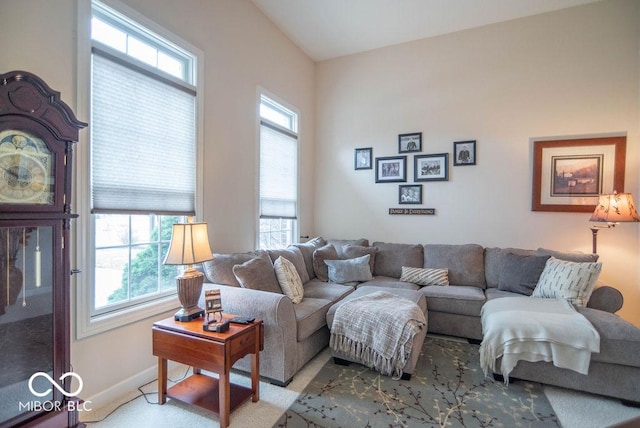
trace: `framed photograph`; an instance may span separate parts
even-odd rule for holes
[[[595,208],[600,194],[604,194],[624,191],[624,183],[626,148],[626,136],[614,137],[590,138],[565,140],[545,140],[533,142],[533,156],[532,211],[577,212],[592,212]]]
[[[396,157],[382,157],[376,158],[376,183],[393,182],[406,182],[406,166],[407,156],[398,156]]]
[[[448,181],[448,165],[449,153],[440,153],[442,154],[418,155],[414,156],[414,181],[418,182],[421,181]]]
[[[422,185],[399,185],[399,204],[422,204]]]
[[[372,148],[355,148],[354,167],[355,170],[372,169]]]
[[[422,132],[417,133],[405,134],[400,134],[398,139],[399,149],[399,153],[422,152]]]
[[[454,166],[476,165],[476,140],[471,140],[469,141],[459,141],[453,143]]]

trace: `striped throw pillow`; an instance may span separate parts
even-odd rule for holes
[[[578,263],[560,260],[551,256],[547,261],[544,269],[532,294],[533,297],[552,298],[562,298],[577,306],[586,306],[594,288],[601,270],[602,264],[593,262]]]
[[[425,286],[430,285],[449,286],[448,269],[422,268],[417,268],[402,266],[402,271],[400,281],[409,282],[419,285]]]

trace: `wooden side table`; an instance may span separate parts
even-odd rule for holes
[[[219,414],[220,426],[226,428],[229,424],[230,413],[251,396],[254,403],[259,400],[259,352],[264,348],[264,329],[262,320],[257,319],[248,325],[230,324],[230,329],[224,333],[207,332],[202,330],[203,318],[197,319],[187,322],[180,322],[171,317],[154,323],[152,328],[153,336],[153,355],[158,356],[158,403],[165,404],[166,396],[204,408]],[[251,354],[251,389],[230,383],[229,377],[232,366],[238,359]],[[193,367],[195,373],[167,390],[167,360],[176,361]],[[215,378],[201,373],[201,369],[216,373],[219,377]],[[225,318],[233,318],[233,315],[224,314]]]

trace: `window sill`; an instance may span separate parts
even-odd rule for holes
[[[177,310],[180,306],[177,296],[173,295],[155,301],[137,305],[136,306],[93,317],[88,316],[78,316],[78,320],[76,332],[76,339],[82,339],[133,323],[172,310]]]

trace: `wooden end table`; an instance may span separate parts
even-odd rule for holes
[[[166,396],[204,408],[219,414],[220,426],[226,428],[229,424],[230,413],[251,396],[253,402],[259,401],[259,352],[264,348],[264,329],[262,320],[257,319],[252,323],[246,325],[238,324],[230,324],[230,329],[223,333],[206,332],[202,330],[203,318],[196,319],[188,322],[180,322],[171,317],[154,323],[152,328],[153,338],[153,355],[158,357],[158,403],[165,404]],[[231,368],[236,361],[247,355],[251,355],[251,389],[230,383],[229,377]],[[193,367],[193,375],[167,389],[167,360],[176,361]],[[219,374],[218,379],[201,373],[202,369]],[[224,314],[224,318],[233,318],[233,315]]]

